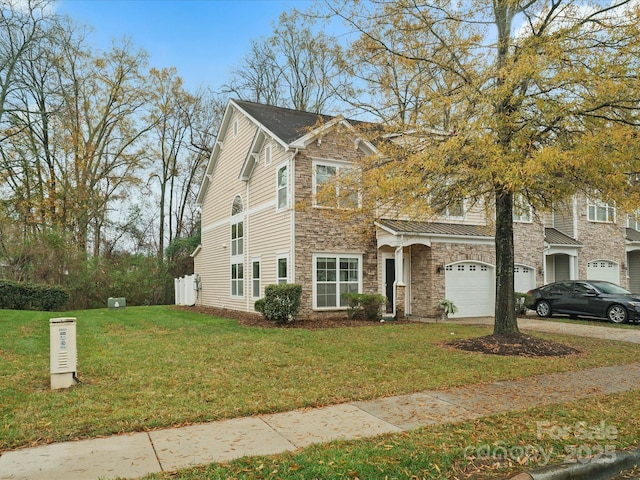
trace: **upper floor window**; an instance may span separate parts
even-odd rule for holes
[[[239,129],[238,126],[238,122],[236,119],[233,123],[233,137],[236,137],[238,134]]]
[[[243,212],[243,206],[242,199],[238,194],[234,199],[232,207],[232,211],[231,214],[233,216]]]
[[[314,201],[315,205],[320,206],[346,208],[356,208],[359,204],[359,199],[358,188],[355,184],[356,180],[353,175],[354,169],[343,164],[328,162],[314,162],[313,171],[313,185]]]
[[[279,167],[277,171],[277,209],[285,209],[288,205],[288,165],[284,165]]]
[[[615,222],[615,207],[601,201],[589,199],[588,202],[588,220],[594,222],[604,222],[611,223]]]
[[[446,205],[442,211],[440,212],[443,216],[453,218],[460,218],[464,217],[465,211],[464,200],[460,199],[454,199]]]
[[[640,231],[640,211],[637,211],[632,214],[627,215],[627,227],[630,228]]]
[[[531,205],[526,201],[522,195],[515,195],[513,203],[513,221],[518,222],[524,222],[531,223],[533,217]]]

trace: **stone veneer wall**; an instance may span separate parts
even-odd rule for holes
[[[346,310],[313,311],[313,253],[362,254],[362,284],[364,293],[378,293],[377,246],[373,229],[369,228],[364,235],[354,220],[346,217],[343,211],[313,207],[313,160],[340,161],[354,161],[362,153],[354,148],[354,142],[342,132],[337,131],[323,137],[320,143],[314,142],[296,156],[295,165],[295,282],[304,286],[299,319],[308,319],[324,317],[346,316]]]
[[[624,215],[618,212],[617,223],[588,222],[586,197],[580,197],[577,203],[578,233],[578,239],[584,246],[580,248],[578,255],[578,277],[585,280],[587,276],[587,264],[594,260],[610,260],[618,263],[620,268],[620,285],[624,287],[628,286],[626,258],[626,227]]]
[[[531,267],[535,269],[536,275],[536,286],[541,286],[544,282],[544,276],[542,273],[544,269],[544,226],[541,222],[525,223],[514,223],[514,246],[515,254],[514,263]]]

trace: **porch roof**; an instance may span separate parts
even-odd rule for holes
[[[580,247],[584,245],[582,243],[565,234],[554,228],[545,228],[545,240],[549,245],[556,246],[561,246]]]
[[[628,241],[633,242],[640,242],[640,232],[632,228],[626,228],[626,237]]]
[[[494,236],[494,232],[492,228],[481,225],[455,224],[449,223],[405,220],[385,219],[381,219],[375,223],[381,229],[385,231],[389,235],[396,237],[402,236],[424,239],[416,243],[421,243],[430,244],[430,239],[440,238],[440,242],[446,239],[456,238],[465,243],[468,242],[479,241],[483,243],[487,241],[493,241]],[[379,244],[381,239],[378,234]]]

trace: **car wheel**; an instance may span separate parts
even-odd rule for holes
[[[538,316],[543,317],[550,317],[552,312],[549,302],[548,302],[544,300],[540,300],[536,305],[536,312]]]
[[[627,310],[621,305],[612,305],[607,312],[607,317],[610,322],[618,324],[625,323],[628,317]]]

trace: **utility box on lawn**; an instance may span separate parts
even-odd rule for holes
[[[52,389],[68,388],[74,385],[76,376],[77,366],[76,331],[76,317],[67,317],[65,318],[54,318],[50,319],[50,362],[51,384]]]
[[[121,297],[115,298],[112,297],[108,298],[108,309],[125,308],[126,306],[126,301],[125,297]]]

